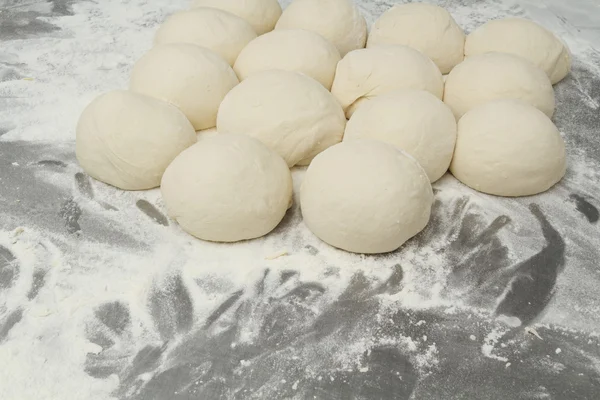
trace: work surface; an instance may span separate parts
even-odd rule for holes
[[[598,223],[600,202],[600,48],[600,6],[596,0],[550,1],[439,0],[468,32],[488,19],[506,16],[528,16],[558,33],[572,49],[574,60],[572,74],[555,87],[557,103],[556,123],[567,142],[569,167],[563,182],[546,194],[522,199],[502,199],[475,193],[448,175],[435,184],[436,200],[430,226],[396,253],[379,256],[358,256],[335,250],[316,239],[302,223],[297,201],[279,227],[265,238],[233,245],[208,244],[190,237],[166,217],[158,191],[122,192],[86,177],[74,158],[74,127],[83,108],[100,92],[126,87],[131,66],[151,45],[153,33],[167,15],[188,5],[184,1],[156,0],[48,1],[0,0],[0,400],[143,399],[596,399],[600,397],[600,236]],[[358,4],[370,23],[394,2],[373,0]],[[295,170],[294,177],[297,189],[304,170]]]

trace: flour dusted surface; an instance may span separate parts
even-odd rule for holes
[[[121,192],[84,176],[74,158],[74,127],[81,111],[98,93],[127,86],[130,67],[151,45],[154,32],[166,16],[187,6],[184,2],[105,1],[101,2],[0,3],[2,31],[0,58],[0,359],[0,399],[134,399],[401,398],[589,398],[600,390],[599,383],[598,223],[600,143],[597,138],[600,75],[598,50],[591,46],[596,37],[587,27],[597,23],[599,16],[591,1],[579,0],[582,16],[558,2],[472,1],[435,1],[448,9],[466,32],[493,17],[528,15],[563,38],[574,53],[573,73],[555,87],[557,98],[555,121],[567,143],[568,167],[566,178],[548,194],[516,200],[498,199],[473,192],[447,176],[435,184],[436,202],[430,227],[397,252],[383,256],[357,256],[332,249],[315,238],[302,223],[297,204],[273,233],[261,239],[229,246],[196,241],[167,219],[158,190],[137,193]],[[392,4],[380,0],[357,3],[369,24]],[[297,190],[304,173],[300,168],[293,173]]]

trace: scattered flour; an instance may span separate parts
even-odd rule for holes
[[[395,256],[360,256],[336,250],[316,239],[301,222],[297,207],[281,228],[265,238],[233,245],[206,243],[192,238],[172,224],[166,228],[140,213],[135,202],[143,198],[165,213],[158,189],[141,193],[121,192],[93,181],[94,201],[81,194],[72,183],[76,167],[69,165],[64,172],[39,172],[38,178],[72,195],[84,211],[80,222],[92,231],[99,220],[133,240],[128,245],[113,237],[106,241],[31,227],[29,221],[21,221],[18,229],[0,230],[0,244],[12,252],[21,268],[9,290],[0,291],[0,316],[22,315],[0,347],[0,363],[11,368],[0,368],[0,399],[107,400],[120,383],[116,374],[97,380],[83,371],[87,354],[101,354],[105,348],[86,339],[86,330],[95,308],[104,303],[119,301],[129,306],[132,322],[128,338],[116,345],[124,354],[134,353],[145,344],[161,341],[147,305],[153,287],[176,272],[180,274],[193,303],[194,321],[203,321],[236,290],[246,289],[240,300],[258,295],[251,286],[260,279],[266,268],[275,273],[297,270],[301,282],[318,282],[327,290],[309,311],[316,314],[339,297],[360,270],[370,283],[386,282],[395,266],[400,263],[403,275],[400,291],[379,295],[381,310],[377,317],[382,324],[398,310],[422,311],[436,309],[449,318],[467,313],[475,320],[492,320],[489,310],[467,303],[463,292],[447,293],[450,272],[447,248],[457,234],[451,227],[471,209],[458,216],[450,209],[428,242],[414,242]],[[74,16],[41,18],[61,29],[41,36],[1,42],[0,65],[16,65],[24,78],[0,83],[0,143],[17,141],[70,145],[74,138],[74,127],[81,111],[99,92],[126,87],[131,66],[151,45],[154,32],[165,16],[187,7],[187,1],[109,0],[73,3]],[[559,277],[555,299],[539,323],[565,325],[590,335],[600,324],[597,290],[600,279],[596,270],[598,234],[567,202],[573,190],[600,200],[598,161],[581,151],[578,136],[594,135],[598,122],[581,125],[558,114],[557,122],[569,146],[569,173],[562,184],[550,194],[527,199],[502,201],[471,191],[447,176],[436,185],[440,202],[452,205],[468,195],[470,206],[479,211],[487,225],[497,216],[507,213],[520,216],[498,234],[503,243],[510,243],[509,261],[514,264],[535,254],[540,248],[540,228],[527,209],[530,202],[538,202],[552,218],[553,225],[567,238],[569,269]],[[361,360],[374,346],[390,346],[406,352],[423,377],[438,366],[440,346],[431,336],[402,332],[374,337],[374,327],[364,326],[361,337],[353,337],[335,359],[341,370],[370,372]],[[580,39],[576,25],[560,18],[552,10],[564,10],[559,5],[543,10],[527,0],[525,10],[564,37],[581,68],[600,82],[600,68],[595,63],[597,52],[590,45],[592,32]],[[448,2],[436,1],[447,7],[468,32],[488,19],[522,14],[517,1]],[[577,107],[598,108],[598,95],[591,92],[590,81],[574,72],[574,83],[557,87],[558,105],[572,112]],[[496,326],[466,337],[474,343],[482,338],[481,355],[511,365],[508,357],[498,355],[507,326]],[[390,5],[386,0],[360,1],[359,6],[370,24]],[[293,282],[281,284],[274,278],[266,279],[270,298],[278,298],[291,291]],[[250,323],[242,330],[237,344],[254,343],[259,329]],[[48,14],[52,4],[41,1],[27,9]],[[304,172],[300,169],[293,171],[296,194]],[[115,213],[102,207],[101,201],[120,209]],[[44,283],[34,297],[37,275]],[[310,362],[318,366],[320,354],[312,354]],[[417,329],[429,323],[420,319],[413,324]],[[295,392],[300,381],[286,382]],[[252,360],[244,360],[240,367],[252,367]],[[11,161],[13,168],[27,167]],[[577,105],[568,106],[576,95]],[[336,343],[323,344],[335,349]]]
[[[503,362],[508,362],[509,360],[507,357],[499,356],[493,353],[496,346],[505,333],[505,331],[501,329],[494,329],[485,337],[484,342],[481,348],[482,353],[487,357]]]

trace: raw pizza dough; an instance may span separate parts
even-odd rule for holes
[[[513,54],[525,58],[546,72],[552,83],[556,83],[563,79],[569,72],[571,67],[571,56],[568,48],[561,40],[548,30],[532,21],[520,18],[507,18],[487,22],[469,34],[465,44],[465,57],[491,52],[499,52]]]
[[[214,128],[210,128],[203,130],[201,130],[196,132],[197,140],[199,142],[207,138],[209,138],[217,135],[218,133],[216,127],[212,127]]]
[[[435,5],[423,3],[409,3],[396,5],[383,13],[373,25],[367,43],[368,48],[383,44],[396,44],[409,46],[422,52],[434,61],[442,73],[446,74],[451,71],[453,67],[463,61],[464,55],[465,34],[462,29],[445,9]]]
[[[191,7],[210,7],[220,9],[229,12],[242,18],[249,22],[257,34],[261,35],[274,29],[275,25],[282,13],[282,9],[277,0],[194,0]]]
[[[362,106],[353,114],[346,127],[343,142],[359,138],[376,139],[392,144],[414,157],[420,164],[426,172],[431,182],[435,182],[445,174],[452,158],[456,137],[456,121],[452,112],[440,99],[428,92],[417,90],[407,89],[393,92],[380,96]]]
[[[225,11],[214,8],[202,7],[195,9],[176,13],[169,17],[160,27],[155,36],[154,41],[155,45],[171,43],[185,43],[194,44],[211,50],[225,59],[232,67],[241,51],[250,41],[258,36],[250,24],[242,18]]]
[[[267,234],[279,224],[292,202],[292,178],[286,163],[277,155],[257,140],[245,135],[218,135],[203,140],[180,154],[167,169],[162,179],[161,190],[168,214],[179,223],[183,230],[203,240],[222,242],[233,242],[260,237]]]
[[[118,90],[101,95],[89,104],[80,117],[76,131],[76,153],[78,161],[87,174],[96,179],[125,190],[142,190],[157,187],[166,168],[177,155],[196,142],[196,135],[192,126],[181,111],[168,103],[146,96],[126,91]]]
[[[131,76],[130,87],[132,91],[148,95],[171,103],[179,107],[190,121],[196,130],[208,129],[215,126],[218,107],[226,94],[239,82],[235,73],[228,63],[221,57],[209,50],[195,45],[178,43],[179,44],[166,44],[155,47],[134,64]]]
[[[335,45],[342,57],[350,51],[365,47],[367,36],[367,25],[364,18],[351,0],[294,0],[284,11],[276,25],[275,29],[304,29],[316,32]]]
[[[511,54],[492,52],[470,57],[453,69],[448,76],[445,84],[444,101],[453,111],[457,119],[474,107],[496,99],[520,99],[536,107],[552,118],[555,107],[554,93],[551,82],[545,73],[527,60]]]
[[[566,167],[564,142],[557,128],[546,115],[534,107],[520,100],[497,100],[473,109],[464,115],[458,123],[458,134],[455,152],[450,169],[454,176],[465,184],[479,191],[500,196],[525,196],[544,192],[555,184],[564,176]]]
[[[220,134],[236,133],[249,135],[260,140],[270,148],[282,156],[290,167],[302,161],[311,159],[317,154],[334,144],[341,141],[346,123],[343,111],[333,96],[320,83],[309,77],[300,73],[280,70],[271,70],[254,74],[242,82],[225,97],[218,111],[217,128]]]
[[[315,32],[299,29],[291,29],[287,30],[276,30],[263,35],[250,42],[239,55],[234,67],[240,81],[257,72],[275,69],[300,72],[318,81],[327,89],[331,88],[337,65],[341,58],[339,53],[334,45]]]
[[[392,145],[375,140],[357,139],[335,145],[317,156],[308,168],[301,186],[301,206],[304,222],[313,233],[326,243],[344,250],[357,253],[385,253],[397,249],[407,240],[422,230],[429,221],[433,197],[432,189],[426,173],[414,159]]]
[[[356,50],[349,53],[339,62],[331,91],[343,107],[348,119],[357,108],[371,99],[383,94],[399,89],[413,89],[426,90],[441,99],[443,95],[444,87],[442,75],[436,65],[428,58],[418,51],[407,46],[395,45],[382,45],[372,48]]]

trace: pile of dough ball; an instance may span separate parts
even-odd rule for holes
[[[368,35],[365,19],[351,0],[295,0],[283,11],[277,0],[195,0],[191,9],[172,14],[157,30],[153,47],[132,66],[129,90],[117,90],[100,95],[82,112],[76,131],[76,154],[82,168],[95,179],[124,190],[145,190],[160,187],[167,213],[186,232],[204,241],[235,242],[265,236],[280,223],[293,201],[292,167],[308,165],[298,194],[304,222],[312,233],[329,245],[354,253],[384,253],[396,250],[428,225],[434,198],[432,185],[449,171],[457,180],[480,192],[501,196],[530,196],[547,190],[563,178],[566,168],[565,143],[551,119],[555,110],[554,85],[569,73],[572,59],[568,48],[556,35],[530,20],[512,18],[489,21],[467,35],[446,9],[426,3],[399,4],[389,9],[376,20]]]

